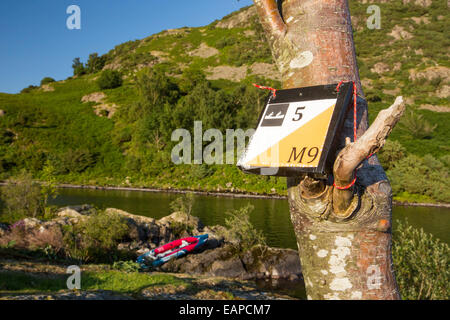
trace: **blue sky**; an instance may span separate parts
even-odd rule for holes
[[[104,54],[118,44],[131,40],[140,39],[163,30],[187,26],[194,27],[206,25],[244,6],[252,4],[250,0],[123,0],[1,0],[0,8],[0,92],[15,93],[31,84],[38,85],[42,78],[49,76],[61,81],[72,74],[72,58],[79,57],[85,62],[90,53],[96,52]],[[66,21],[70,15],[65,12],[70,5],[78,5],[81,10],[81,30],[69,30],[66,25]]]

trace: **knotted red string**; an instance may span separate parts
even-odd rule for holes
[[[273,97],[275,100],[276,96],[276,92],[278,90],[270,87],[264,86],[263,86],[256,84],[254,84],[252,85],[260,89],[267,90],[273,91],[272,92]]]

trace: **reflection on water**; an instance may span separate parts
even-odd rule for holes
[[[205,196],[196,195],[192,214],[199,217],[205,225],[224,224],[225,214],[228,210],[237,209],[250,202],[255,208],[251,215],[251,222],[259,229],[263,231],[270,246],[277,247],[297,249],[295,237],[289,215],[288,200],[270,199],[237,198],[227,197]],[[82,189],[60,189],[58,197],[51,202],[60,206],[84,204],[92,204],[101,208],[114,207],[134,214],[157,218],[163,217],[171,213],[169,205],[180,194],[131,191]],[[425,231],[450,244],[449,228],[450,224],[450,209],[446,208],[424,207],[409,207],[395,206],[393,210],[394,227],[397,220],[403,221],[407,219],[411,225],[417,228],[422,227]]]

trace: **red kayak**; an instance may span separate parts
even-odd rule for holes
[[[205,234],[204,235],[194,236],[176,240],[155,249],[138,257],[137,262],[144,268],[148,267],[146,263],[149,259],[154,260],[150,263],[154,267],[159,266],[171,259],[175,257],[179,257],[188,253],[203,245],[206,241],[209,235]]]

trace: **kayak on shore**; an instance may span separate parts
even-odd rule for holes
[[[176,240],[154,249],[138,257],[137,262],[142,268],[146,269],[150,267],[157,267],[165,263],[171,259],[180,257],[185,255],[199,248],[206,242],[208,238],[208,234],[194,236]]]

